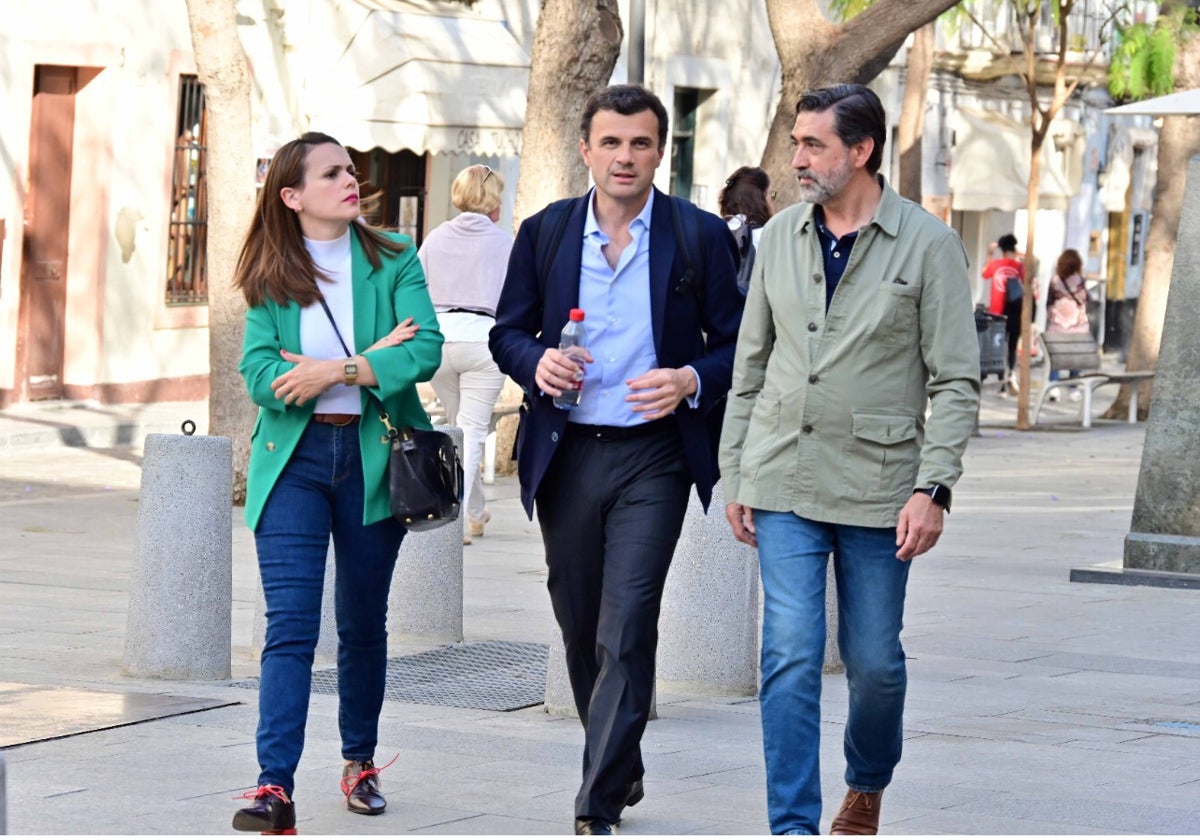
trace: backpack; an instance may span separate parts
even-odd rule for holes
[[[700,228],[699,210],[691,201],[668,194],[677,248],[686,269],[675,291],[693,293],[702,308],[706,291],[704,254]],[[546,280],[565,231],[570,213],[576,201],[587,201],[587,196],[557,200],[545,208],[534,236],[535,260],[539,290],[544,301]],[[543,235],[543,228],[548,225],[547,235]],[[695,250],[688,246],[694,242]]]
[[[739,290],[743,296],[747,294],[756,254],[753,232],[760,226],[754,226],[744,221],[739,227],[732,231],[737,247],[738,258],[737,285]]]
[[[999,280],[1003,280],[1005,291],[1005,299],[1007,303],[1011,303],[1021,299],[1023,296],[1023,284],[1018,272],[1014,269],[1008,266],[1001,266],[996,270],[995,277]]]

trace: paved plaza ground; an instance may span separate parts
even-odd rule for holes
[[[893,834],[1197,834],[1200,824],[1200,591],[1068,582],[1071,568],[1120,561],[1135,490],[1144,426],[1104,421],[1081,431],[1070,402],[1051,407],[1044,430],[1020,434],[1011,427],[1015,408],[988,381],[980,436],[972,441],[941,545],[914,563],[904,639],[910,660],[905,756],[884,799],[882,832]],[[236,796],[254,784],[257,692],[231,683],[257,676],[253,642],[257,582],[252,540],[235,510],[233,534],[233,681],[177,682],[125,677],[121,669],[140,480],[141,441],[146,432],[174,432],[188,416],[205,428],[204,404],[106,408],[56,404],[0,412],[0,726],[7,769],[7,829],[16,834],[228,834]],[[533,707],[507,713],[387,701],[381,721],[380,761],[400,756],[383,777],[391,806],[379,818],[350,815],[342,805],[335,697],[314,694],[296,792],[301,834],[564,834],[570,831],[583,734],[577,721]],[[622,834],[767,834],[759,712],[754,698],[661,694],[645,737],[646,799],[626,813]],[[466,640],[549,643],[554,634],[538,532],[520,510],[515,479],[502,477],[488,490],[493,518],[484,537],[464,549]],[[841,796],[845,678],[830,674],[824,683],[821,760],[828,821]],[[21,716],[14,712],[41,691],[43,714]],[[397,640],[396,655],[417,650]]]

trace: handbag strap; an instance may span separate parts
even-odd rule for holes
[[[399,437],[400,433],[391,425],[389,416],[383,404],[369,389],[365,389],[368,398],[373,404],[387,430],[388,438]],[[318,299],[330,322],[336,335],[348,358],[354,357],[343,337],[331,311],[323,296]]]

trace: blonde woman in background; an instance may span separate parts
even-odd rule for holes
[[[434,228],[418,251],[445,340],[441,365],[430,382],[447,414],[447,423],[461,427],[464,435],[465,513],[467,531],[463,544],[471,544],[471,538],[482,536],[491,513],[486,508],[480,467],[493,409],[505,380],[488,349],[488,337],[505,277],[513,236],[497,226],[504,183],[501,175],[485,165],[472,165],[459,173],[452,184],[452,203],[462,214]]]

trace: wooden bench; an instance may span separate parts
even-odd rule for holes
[[[1092,421],[1092,396],[1095,389],[1107,385],[1132,384],[1128,417],[1130,423],[1137,423],[1139,383],[1154,378],[1154,371],[1128,371],[1117,373],[1107,373],[1100,370],[1101,360],[1098,346],[1090,333],[1043,332],[1038,336],[1045,355],[1044,369],[1046,376],[1036,401],[1033,417],[1035,426],[1045,400],[1050,393],[1059,388],[1077,386],[1083,390],[1080,417],[1082,428],[1090,428]],[[1049,379],[1051,371],[1072,371],[1079,371],[1077,375],[1053,380]]]

